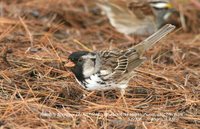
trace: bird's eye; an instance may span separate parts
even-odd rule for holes
[[[79,63],[83,62],[83,58],[79,58],[78,61]]]

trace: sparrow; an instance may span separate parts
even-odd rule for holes
[[[135,74],[135,68],[136,68],[142,64],[146,59],[143,55],[145,51],[149,49],[162,38],[175,29],[175,25],[167,24],[153,34],[137,45],[133,47],[129,48],[125,50],[106,50],[94,52],[84,51],[80,51],[74,52],[68,56],[68,62],[64,65],[69,68],[75,76],[76,80],[84,89],[92,91],[102,91],[114,89],[120,89],[122,95],[123,94],[124,94],[129,81]]]
[[[169,0],[97,0],[97,4],[104,12],[107,16],[109,20],[111,25],[119,32],[123,34],[128,38],[130,34],[146,36],[151,34],[155,32],[161,27],[166,24],[167,24],[168,19],[175,11],[175,10]]]

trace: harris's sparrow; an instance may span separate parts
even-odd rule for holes
[[[176,11],[172,7],[170,0],[97,0],[97,5],[104,11],[108,18],[112,26],[119,32],[125,34],[128,38],[128,35],[132,34],[139,35],[149,35],[155,32],[161,27],[169,22],[169,17]]]
[[[129,80],[135,75],[134,73],[134,69],[142,64],[145,60],[143,56],[144,52],[150,48],[157,42],[162,38],[175,29],[175,26],[170,24],[166,24],[166,25],[137,45],[131,48],[124,50],[107,50],[95,52],[82,51],[74,52],[68,57],[69,61],[65,66],[69,67],[74,74],[77,81],[84,89],[91,90],[99,90],[104,91],[102,90],[117,89],[121,89],[122,93],[124,93],[125,89],[128,85]]]

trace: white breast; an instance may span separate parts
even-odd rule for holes
[[[104,84],[100,84],[104,81],[102,80],[101,79],[97,74],[93,74],[95,75],[91,75],[90,78],[88,78],[85,80],[87,87],[88,90],[96,90],[100,89],[106,85]]]
[[[82,87],[88,90],[94,91],[95,90],[102,90],[117,89],[123,89],[127,87],[128,86],[127,83],[128,83],[127,81],[121,82],[117,84],[111,81],[106,81],[106,82],[102,80],[99,76],[99,74],[95,74],[93,75],[92,75],[83,82],[81,82],[76,79]]]

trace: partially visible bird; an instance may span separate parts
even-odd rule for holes
[[[151,34],[161,27],[166,24],[166,21],[170,21],[167,19],[176,11],[172,6],[172,5],[169,0],[96,0],[98,6],[104,11],[108,18],[112,26],[115,27],[118,32],[125,34],[128,38],[130,34],[146,36]]]
[[[101,90],[99,91],[114,89],[120,89],[121,91],[122,97],[125,92],[125,89],[128,85],[129,80],[135,75],[134,69],[141,65],[145,60],[143,56],[144,52],[150,48],[157,42],[162,38],[175,29],[175,25],[167,24],[160,29],[149,37],[137,45],[131,48],[124,50],[107,50],[95,52],[81,51],[75,52],[68,56],[69,62],[64,66],[66,66],[71,69],[71,70],[74,74],[77,81],[84,89],[93,91],[94,90]]]

